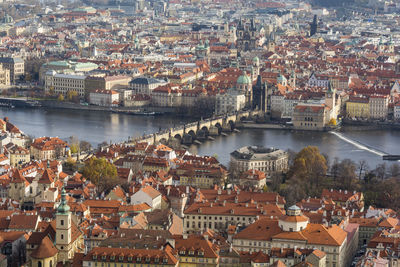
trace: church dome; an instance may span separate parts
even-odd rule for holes
[[[259,59],[256,55],[253,59],[254,64],[255,63],[258,63],[259,61]]]
[[[285,216],[281,217],[279,220],[279,225],[282,230],[288,232],[296,232],[304,230],[308,225],[309,221],[309,218],[303,215],[300,208],[298,206],[294,205],[290,207],[289,207],[287,211]]]
[[[250,84],[251,82],[250,78],[247,75],[245,71],[244,70],[242,75],[238,77],[237,84]]]

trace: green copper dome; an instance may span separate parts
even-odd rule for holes
[[[256,55],[253,59],[253,61],[254,63],[259,62],[259,59]]]
[[[61,202],[59,206],[58,205],[57,213],[64,214],[69,212],[70,210],[70,208],[68,204],[67,203],[66,196],[66,192],[64,187],[63,186],[61,193]]]
[[[251,82],[250,78],[247,75],[245,71],[244,70],[242,75],[238,77],[237,84],[250,84]]]

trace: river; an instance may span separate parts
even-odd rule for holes
[[[319,132],[310,132],[279,130],[245,129],[240,132],[231,134],[227,137],[219,136],[213,141],[207,141],[200,145],[192,146],[190,150],[202,155],[218,155],[218,160],[227,166],[229,159],[229,153],[237,148],[248,145],[260,145],[298,151],[304,147],[310,145],[318,146],[322,153],[327,154],[332,162],[336,156],[340,159],[349,158],[357,162],[362,159],[366,160],[371,168],[382,162],[382,155],[386,153],[391,154],[400,154],[400,131],[388,130],[360,131],[343,131],[339,133]],[[6,117],[24,132],[35,137],[46,136],[57,136],[63,139],[67,139],[71,136],[76,136],[80,140],[86,140],[95,145],[104,141],[119,142],[124,141],[131,137],[151,133],[190,121],[188,119],[176,118],[172,116],[139,116],[92,111],[37,109],[14,109],[0,108],[1,118]]]

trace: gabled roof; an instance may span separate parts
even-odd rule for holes
[[[40,244],[30,255],[33,258],[38,259],[42,259],[49,258],[55,256],[58,252],[57,248],[55,247],[53,243],[48,236],[45,236],[42,240]]]

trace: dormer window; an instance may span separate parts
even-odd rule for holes
[[[141,262],[141,257],[140,256],[136,258],[137,263],[138,262]]]
[[[163,261],[163,263],[168,263],[168,258],[164,258]]]
[[[123,261],[124,260],[124,256],[119,256],[119,261]]]
[[[181,255],[185,255],[187,253],[183,250],[178,253]]]
[[[149,263],[151,259],[150,257],[146,257],[146,262]]]
[[[111,255],[110,258],[110,260],[115,260],[115,256],[113,255]]]
[[[128,261],[132,261],[133,259],[132,255],[131,257],[130,255],[128,258]]]
[[[97,260],[97,255],[95,253],[93,256],[93,260]]]
[[[190,250],[188,254],[190,255],[194,255],[194,251]]]
[[[204,256],[204,252],[203,251],[199,251],[198,254],[200,256]]]
[[[157,257],[155,258],[154,259],[154,263],[159,263],[159,258]]]
[[[102,255],[101,259],[102,257],[102,260],[106,260],[106,255]]]

